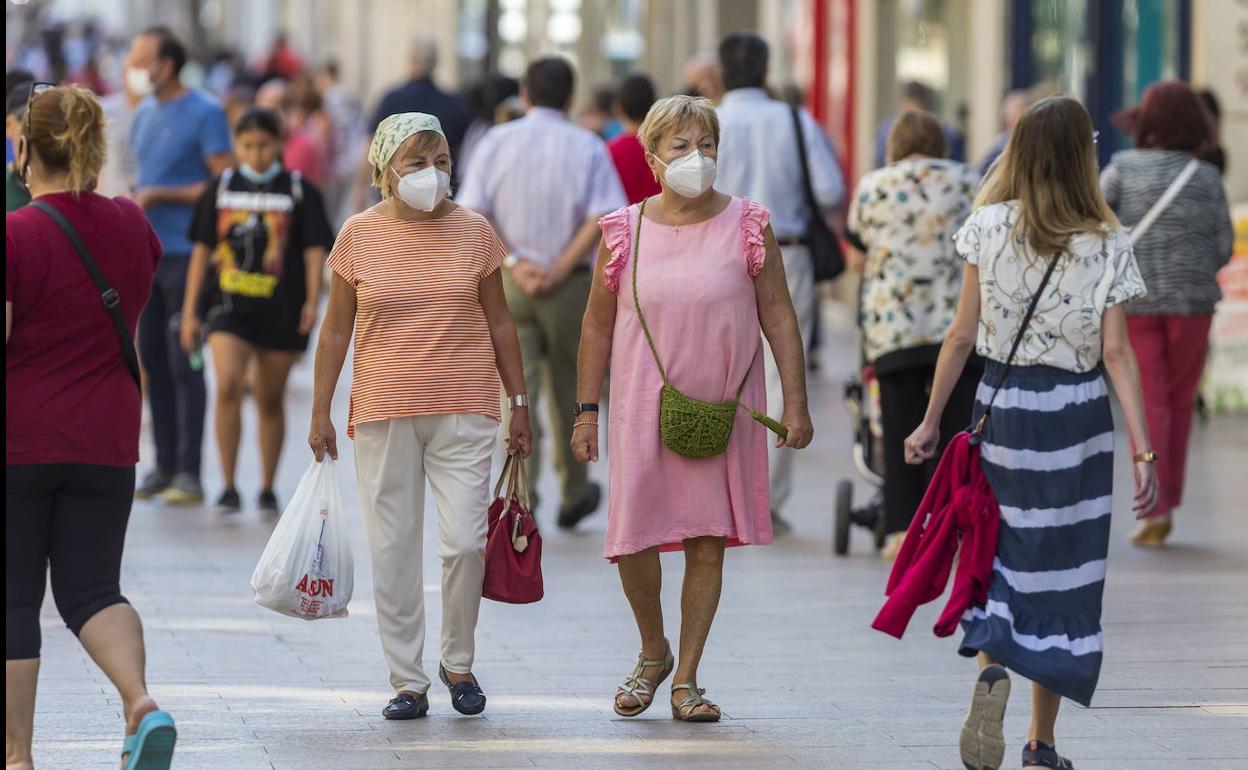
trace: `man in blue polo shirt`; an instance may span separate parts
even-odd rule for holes
[[[133,41],[132,66],[147,70],[153,91],[137,108],[129,140],[137,165],[134,199],[143,207],[163,246],[163,257],[157,271],[150,300],[140,319],[138,337],[141,358],[145,369],[156,450],[156,467],[146,474],[136,490],[136,498],[145,499],[160,495],[169,503],[192,503],[203,501],[200,466],[206,396],[203,374],[181,350],[178,328],[192,244],[188,236],[195,204],[209,182],[233,163],[230,134],[225,113],[212,96],[183,86],[179,75],[188,58],[185,47],[164,27],[142,31]]]

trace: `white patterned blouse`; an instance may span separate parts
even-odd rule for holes
[[[1018,365],[1046,365],[1074,372],[1089,372],[1101,362],[1101,322],[1106,309],[1147,293],[1127,235],[1122,229],[1105,227],[1101,233],[1084,233],[1073,236],[1045,290],[1013,364]],[[1049,255],[1037,255],[1017,227],[1018,203],[1012,201],[984,206],[974,211],[954,238],[958,251],[970,264],[978,266],[981,304],[977,349],[981,356],[1004,363],[1023,315],[1043,276]]]

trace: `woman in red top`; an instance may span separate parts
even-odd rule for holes
[[[646,160],[646,153],[637,135],[639,127],[656,100],[655,88],[651,80],[645,75],[633,74],[621,81],[617,110],[624,125],[623,134],[608,143],[608,148],[626,193],[630,205],[660,193],[661,187]]]
[[[134,487],[141,415],[140,391],[100,293],[66,234],[40,204],[54,208],[75,230],[110,287],[118,293],[127,333],[132,335],[148,296],[162,247],[140,207],[126,198],[111,199],[92,193],[106,154],[105,118],[94,96],[84,89],[35,85],[15,151],[17,174],[29,188],[34,203],[6,216],[6,769],[32,768],[31,744],[41,641],[39,616],[50,564],[54,601],[65,622],[116,687],[123,705],[127,736],[122,753],[128,767],[168,768],[176,735],[171,716],[159,709],[146,690],[144,640],[139,616],[119,591],[120,564]]]

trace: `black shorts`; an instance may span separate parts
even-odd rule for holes
[[[309,337],[298,332],[299,310],[292,313],[276,307],[272,313],[265,309],[254,310],[245,314],[229,311],[222,303],[214,303],[205,315],[204,331],[206,335],[215,332],[224,332],[239,337],[257,349],[302,353],[307,350]]]

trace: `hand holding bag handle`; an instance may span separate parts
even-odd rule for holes
[[[34,200],[29,205],[43,212],[53,220],[66,236],[99,292],[104,307],[110,318],[119,339],[127,368],[137,387],[141,388],[141,378],[138,357],[133,338],[130,333],[120,307],[120,294],[110,286],[95,260],[76,230],[57,208],[42,200]]]

